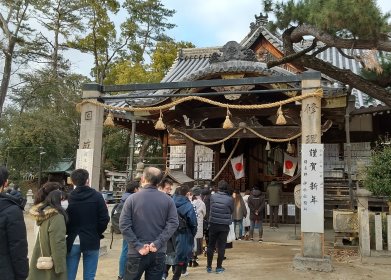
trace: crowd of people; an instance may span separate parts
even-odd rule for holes
[[[121,254],[119,260],[118,280],[124,279],[131,280],[141,279],[142,275],[149,280],[161,280],[170,279],[177,280],[188,273],[188,267],[198,267],[198,257],[203,254],[207,257],[206,273],[222,273],[226,270],[223,266],[230,225],[234,223],[234,234],[236,239],[254,240],[254,229],[259,228],[259,241],[262,242],[262,224],[265,207],[265,196],[258,188],[254,188],[242,197],[239,191],[233,191],[228,183],[221,179],[215,188],[205,187],[191,187],[185,184],[176,187],[173,194],[173,182],[168,178],[164,178],[161,170],[154,167],[146,167],[139,181],[129,181],[119,204],[115,207],[119,215],[118,226],[123,238]],[[83,280],[95,279],[98,263],[100,243],[110,219],[106,204],[101,194],[89,186],[89,173],[83,169],[77,169],[70,174],[75,188],[68,194],[62,190],[61,184],[54,182],[46,182],[35,195],[34,206],[28,211],[36,222],[34,229],[36,240],[29,265],[27,255],[28,251],[27,247],[26,228],[23,217],[24,199],[5,192],[8,181],[8,172],[5,167],[0,167],[0,270],[5,272],[1,279],[11,280],[22,279],[39,280],[54,279],[75,280],[81,256],[83,261]],[[277,203],[281,188],[277,183],[271,183],[266,194]],[[273,227],[278,227],[278,220],[272,220]],[[213,258],[217,252],[217,261],[213,268]],[[271,213],[275,214],[275,208],[271,208]]]

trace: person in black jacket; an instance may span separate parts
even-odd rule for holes
[[[27,277],[29,272],[28,259],[27,257],[28,251],[26,228],[23,215],[23,209],[26,201],[22,198],[16,198],[11,195],[3,193],[8,181],[8,170],[4,167],[0,167],[0,270],[1,274],[0,278],[3,280],[25,280]]]
[[[73,183],[76,187],[70,194],[68,200],[69,204],[67,210],[69,221],[67,227],[67,266],[68,280],[75,280],[81,253],[83,253],[83,276],[84,280],[89,279],[94,279],[96,273],[99,255],[100,241],[103,237],[103,232],[106,230],[109,220],[108,210],[102,195],[98,192],[89,186],[89,174],[87,170],[81,169],[77,169],[71,173],[71,178]]]
[[[209,241],[207,251],[207,267],[206,269],[208,273],[212,273],[212,266],[211,268],[215,248],[217,247],[217,251],[218,255],[217,260],[216,273],[223,273],[225,269],[221,266],[224,258],[226,244],[227,238],[229,231],[229,226],[232,222],[232,215],[234,207],[233,199],[229,192],[229,186],[227,182],[223,180],[218,182],[218,192],[212,195],[210,199],[209,226]]]

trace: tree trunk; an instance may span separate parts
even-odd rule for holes
[[[149,145],[151,141],[151,139],[149,138],[147,138],[143,140],[139,153],[138,162],[143,162],[145,158]]]
[[[0,119],[2,114],[4,104],[8,89],[10,80],[12,67],[13,55],[15,44],[15,39],[11,38],[7,49],[5,52],[5,57],[3,71],[3,75],[0,88]]]

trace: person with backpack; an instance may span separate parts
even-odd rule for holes
[[[111,220],[112,238],[114,233],[118,233],[117,234],[121,233],[119,226],[119,221],[122,210],[125,202],[128,197],[133,194],[137,192],[139,188],[139,181],[131,181],[127,183],[125,192],[122,196],[120,202],[114,206],[111,215]],[[118,280],[122,280],[124,276],[126,267],[128,248],[128,244],[124,238],[123,240],[121,254],[119,260],[119,271]]]
[[[177,188],[175,194],[173,198],[177,210],[179,225],[177,230],[175,234],[175,263],[174,274],[172,280],[179,280],[186,265],[189,261],[193,249],[194,243],[194,238],[197,232],[197,220],[196,213],[192,204],[188,197],[191,195],[190,190],[188,186],[183,185]]]

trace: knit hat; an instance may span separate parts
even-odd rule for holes
[[[199,196],[201,195],[202,189],[200,187],[196,186],[197,187],[193,187],[191,190],[192,194],[195,196]]]

